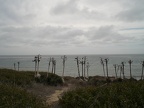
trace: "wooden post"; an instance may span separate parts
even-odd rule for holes
[[[77,57],[75,58],[77,63],[78,73],[79,78],[80,78],[80,74],[79,65],[79,58]]]
[[[67,57],[65,55],[60,58],[63,60],[63,70],[62,77],[64,77],[65,64],[65,62],[67,59]]]

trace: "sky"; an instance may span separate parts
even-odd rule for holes
[[[144,0],[0,0],[0,55],[36,55],[38,54],[47,55],[55,54],[53,55],[62,54],[144,54]]]

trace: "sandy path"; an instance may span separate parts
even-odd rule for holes
[[[51,105],[59,100],[59,96],[60,97],[62,93],[66,92],[68,89],[68,87],[64,87],[60,90],[55,90],[55,92],[49,96],[47,96],[46,104],[47,102],[50,106]]]

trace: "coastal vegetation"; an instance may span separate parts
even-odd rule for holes
[[[44,77],[48,73],[44,72],[40,72],[41,76],[40,78],[35,78],[34,75],[35,73],[31,71],[17,71],[9,69],[0,69],[0,97],[1,95],[0,102],[0,107],[3,108],[12,108],[10,107],[17,108],[43,108],[48,107],[43,99],[39,97],[38,96],[31,93],[27,92],[27,89],[31,88],[33,85],[33,84],[37,83],[54,86],[58,85],[63,83],[61,77],[60,77],[57,75],[50,73],[48,77]]]
[[[62,108],[143,108],[144,106],[144,81],[134,81],[130,80],[128,81],[120,82],[108,84],[101,86],[93,86],[81,88],[78,88],[74,90],[64,93],[64,94],[60,99],[59,103]]]
[[[13,86],[8,85],[0,84],[0,108],[44,108],[49,107],[43,103],[43,100],[36,96],[30,93],[29,93],[25,90],[21,88]]]
[[[112,77],[108,77],[108,80],[106,75],[105,77],[102,76],[90,76],[86,79],[82,80],[83,76],[81,79],[78,77],[76,78],[68,76],[63,76],[63,78],[53,73],[42,72],[38,72],[40,73],[40,77],[35,77],[35,72],[31,71],[17,71],[9,69],[0,69],[0,97],[1,95],[0,103],[0,107],[5,108],[5,107],[24,108],[30,107],[31,108],[47,108],[52,107],[57,108],[55,107],[68,108],[140,108],[144,107],[144,82],[143,80],[139,80],[139,81],[132,78],[128,79],[124,79]],[[55,90],[63,90],[63,88],[67,88],[67,92],[63,92],[63,94],[59,94],[59,100],[56,105],[51,105],[50,107],[48,103],[46,103],[47,99],[41,97],[45,95],[40,95],[39,91],[35,93],[31,90],[35,90],[37,88],[33,88],[35,84],[36,84],[38,88],[38,85],[40,90],[45,89],[44,87],[47,87],[48,91],[47,92],[51,91],[50,92],[50,94],[53,94]],[[59,86],[59,88],[53,88],[57,86]],[[51,87],[53,89],[50,91]],[[49,95],[52,96],[54,95]]]

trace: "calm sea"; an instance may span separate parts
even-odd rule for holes
[[[85,56],[87,57],[87,61],[88,61],[90,65],[89,70],[89,74],[90,76],[99,75],[103,75],[103,70],[102,66],[100,62],[100,57],[105,58],[103,59],[107,58],[109,59],[108,63],[108,67],[109,75],[111,76],[115,76],[115,73],[113,64],[117,64],[119,65],[122,63],[120,62],[125,62],[125,74],[128,78],[129,76],[129,66],[128,61],[131,60],[133,61],[132,66],[132,73],[133,77],[136,77],[141,76],[142,70],[142,66],[141,61],[144,61],[144,54],[136,54],[138,55],[67,55],[67,59],[65,63],[65,76],[72,76],[77,77],[78,75],[77,69],[77,65],[75,59],[78,56],[79,58],[80,59]],[[32,71],[35,69],[35,65],[34,62],[32,62],[34,59],[35,55],[6,55],[8,56],[1,55],[0,58],[0,68],[5,68],[14,69],[14,63],[16,63],[16,69],[17,67],[17,62],[20,62],[20,70],[25,70],[25,71],[29,70]],[[41,57],[39,69],[41,71],[48,71],[48,61],[50,57],[54,57],[56,61],[56,74],[61,75],[62,75],[63,64],[62,61],[61,56],[63,55],[41,55],[42,59]],[[80,72],[82,68],[81,69],[81,64],[80,67]],[[119,72],[118,70],[118,75],[120,75]],[[50,66],[50,70],[51,72],[51,68]]]

